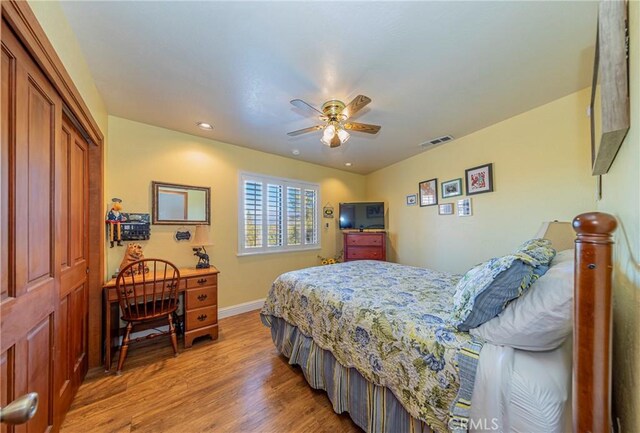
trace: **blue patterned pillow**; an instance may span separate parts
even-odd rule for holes
[[[498,315],[510,301],[517,298],[523,294],[540,275],[544,274],[548,268],[531,255],[523,252],[516,253],[490,260],[471,269],[458,283],[454,297],[454,307],[449,321],[460,330],[465,331],[476,327]]]

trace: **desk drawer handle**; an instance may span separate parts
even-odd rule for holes
[[[205,284],[207,281],[207,279],[206,278],[202,278],[202,279],[197,280],[197,283],[201,285]]]
[[[206,294],[202,294],[197,297],[197,298],[199,301],[203,301],[207,299],[208,295]]]
[[[208,316],[205,314],[203,314],[199,316],[198,315],[197,320],[202,322],[202,321],[206,320]]]

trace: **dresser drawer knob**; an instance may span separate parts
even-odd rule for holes
[[[201,285],[205,284],[207,281],[207,279],[206,278],[202,278],[198,280],[197,279],[197,283]]]
[[[200,301],[203,301],[207,299],[208,295],[206,294],[201,294],[196,298]]]
[[[206,320],[208,316],[205,314],[203,314],[199,316],[198,315],[197,320],[202,322],[202,321]]]

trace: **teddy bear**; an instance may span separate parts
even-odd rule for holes
[[[144,259],[143,250],[141,244],[137,243],[129,243],[127,246],[124,257],[120,265],[120,270],[122,270],[131,263]],[[140,264],[131,268],[124,274],[128,276],[150,272],[148,266]]]

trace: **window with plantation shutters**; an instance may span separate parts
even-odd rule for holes
[[[311,249],[320,248],[319,223],[319,185],[293,180],[246,173],[240,174],[239,247],[238,253],[241,255]]]

